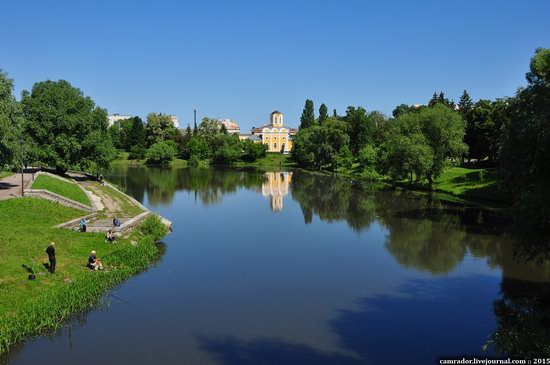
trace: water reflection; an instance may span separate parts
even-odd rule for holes
[[[284,197],[288,195],[290,182],[291,182],[293,173],[291,172],[266,172],[264,175],[264,180],[262,184],[262,195],[265,197],[270,197],[270,207],[272,211],[277,212],[283,210],[283,201]]]
[[[324,352],[304,344],[291,343],[275,338],[242,339],[230,336],[199,335],[196,339],[202,349],[212,354],[221,364],[299,364],[356,364],[368,362],[379,363],[383,359],[406,360],[400,356],[414,351],[422,361],[432,361],[423,344],[427,343],[443,352],[453,336],[463,336],[455,342],[465,344],[463,337],[472,339],[463,353],[476,352],[491,333],[490,347],[498,353],[521,356],[550,354],[550,264],[547,260],[536,263],[519,261],[514,253],[520,245],[506,234],[507,218],[498,213],[477,207],[447,204],[429,195],[419,195],[396,191],[377,191],[364,184],[355,183],[348,179],[298,172],[267,172],[233,169],[157,169],[136,168],[126,171],[119,171],[110,178],[141,200],[147,199],[150,206],[171,204],[176,191],[187,191],[205,206],[221,203],[224,196],[245,189],[257,192],[259,196],[269,197],[271,210],[281,212],[285,207],[283,200],[288,194],[298,204],[305,224],[312,224],[316,218],[327,223],[344,222],[359,235],[371,231],[374,226],[384,230],[383,247],[400,266],[439,279],[444,282],[421,281],[408,283],[399,289],[407,298],[381,296],[360,298],[357,310],[343,310],[330,323],[331,330],[338,335],[343,352]],[[447,277],[469,257],[484,259],[488,267],[501,269],[500,294],[495,292],[496,285],[488,278],[465,280]],[[429,319],[430,312],[438,312],[445,307],[457,327],[455,332]],[[400,328],[411,347],[397,353],[392,344],[395,328]],[[465,295],[465,286],[473,305],[467,309],[458,298]],[[494,303],[487,308],[493,313],[484,313],[482,303]],[[488,318],[481,324],[475,318]],[[430,327],[430,333],[418,329]]]

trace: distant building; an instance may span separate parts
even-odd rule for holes
[[[284,117],[282,113],[278,111],[275,111],[270,114],[270,123],[266,125],[252,129],[252,135],[259,137],[262,143],[268,146],[268,152],[278,152],[289,153],[292,148],[292,137],[296,134],[297,130],[296,128],[285,127],[283,121]]]
[[[116,121],[128,119],[132,118],[132,116],[124,115],[120,115],[116,113],[108,116],[108,120],[109,126],[112,126]]]
[[[240,128],[236,122],[229,119],[218,119],[219,122],[223,125],[224,125],[229,134],[240,134]]]
[[[172,123],[173,123],[175,127],[179,129],[180,128],[179,123],[179,119],[177,115],[172,115],[170,116]]]

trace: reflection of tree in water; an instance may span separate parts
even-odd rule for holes
[[[526,358],[537,357],[550,357],[550,283],[545,283],[519,280],[503,277],[501,285],[502,298],[494,302],[494,310],[497,322],[497,329],[490,338],[489,342],[498,352],[506,355]]]
[[[154,206],[160,204],[170,204],[173,200],[176,191],[186,191],[193,192],[198,200],[207,205],[220,202],[224,194],[232,193],[241,188],[260,188],[264,177],[261,172],[247,171],[232,169],[186,168],[134,167],[121,166],[115,169],[109,179],[118,185],[124,188],[127,192],[142,202],[146,192],[150,204]]]
[[[300,204],[304,217],[305,224],[311,223],[314,214],[318,215],[320,219],[329,222],[340,221],[345,220],[351,228],[358,232],[367,229],[376,217],[374,195],[362,185],[352,185],[349,180],[342,179],[304,173],[294,173],[291,185],[291,190],[292,198]]]

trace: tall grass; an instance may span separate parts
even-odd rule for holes
[[[154,233],[145,233],[141,226],[133,234],[131,238],[140,242],[135,246],[130,246],[102,257],[105,268],[103,271],[91,271],[77,280],[56,289],[47,291],[37,300],[30,298],[22,303],[14,310],[0,317],[0,354],[9,350],[10,347],[24,339],[29,335],[41,333],[45,331],[57,329],[75,313],[89,309],[97,305],[102,295],[108,289],[119,284],[127,278],[144,270],[155,260],[159,252],[154,242],[158,240],[158,230]]]

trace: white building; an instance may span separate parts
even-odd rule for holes
[[[179,129],[180,127],[179,123],[179,119],[177,115],[172,115],[170,116],[172,123],[173,123],[175,127]]]
[[[124,115],[120,115],[116,113],[115,114],[109,115],[108,118],[109,127],[113,125],[116,121],[128,119],[132,118],[132,116]]]
[[[240,128],[236,122],[229,119],[218,119],[219,122],[225,126],[228,133],[231,134],[239,134],[240,132]]]

